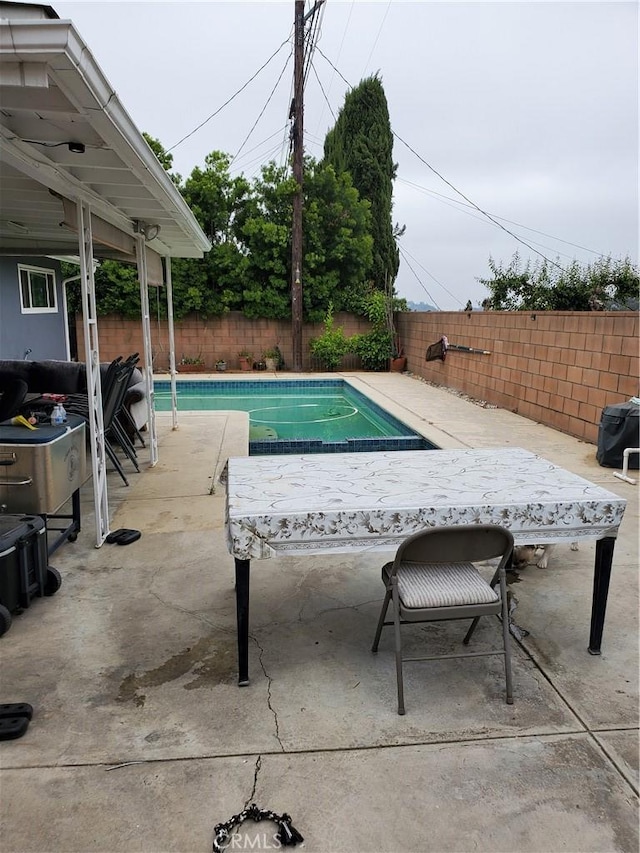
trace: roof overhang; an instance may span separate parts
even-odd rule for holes
[[[65,202],[85,201],[96,218],[121,232],[127,240],[150,226],[160,226],[157,236],[148,243],[157,254],[173,257],[200,257],[212,247],[185,201],[142,136],[71,22],[52,18],[24,18],[19,5],[0,3],[0,19],[0,254],[77,254],[78,237],[65,214]],[[128,259],[113,245],[96,245],[96,256]],[[46,7],[24,6],[33,10]]]

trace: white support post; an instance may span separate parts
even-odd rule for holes
[[[109,514],[106,471],[106,460],[98,336],[91,222],[91,212],[88,205],[78,200],[77,205],[83,320],[90,441],[95,513],[96,546],[100,548],[109,532]]]
[[[175,363],[175,345],[174,326],[173,303],[171,268],[171,257],[165,256],[165,277],[167,292],[168,325],[171,393],[172,419],[172,430],[178,430],[177,399],[176,372]]]
[[[145,239],[143,235],[138,234],[136,238],[136,252],[138,275],[140,288],[142,319],[146,386],[147,396],[147,407],[150,451],[150,467],[156,466],[158,459],[157,439],[153,377],[153,357],[151,345],[149,300],[148,295],[147,261]]]

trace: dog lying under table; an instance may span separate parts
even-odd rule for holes
[[[515,546],[514,550],[512,563],[513,569],[523,568],[528,565],[535,565],[542,569],[547,569],[551,554],[556,546],[552,544],[538,544],[534,545]],[[578,542],[574,542],[570,545],[572,551],[578,551]]]

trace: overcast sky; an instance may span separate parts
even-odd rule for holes
[[[397,284],[399,295],[449,310],[480,303],[488,293],[476,279],[489,276],[488,257],[507,263],[517,249],[524,259],[540,257],[490,222],[455,192],[459,191],[548,258],[566,263],[575,257],[584,264],[601,254],[638,259],[638,4],[634,2],[425,2],[326,0],[322,10],[319,50],[315,52],[305,91],[305,151],[321,158],[324,137],[343,103],[347,87],[374,73],[381,73],[394,133],[415,150],[419,157],[396,138],[393,152],[399,170],[394,190],[394,221],[406,225]],[[52,2],[59,16],[72,20],[138,127],[171,148],[233,96],[292,34],[294,0],[251,2]],[[212,149],[238,155],[231,171],[251,177],[270,159],[283,164],[288,147],[288,121],[293,67],[290,40],[242,93],[173,151],[175,170],[187,177]],[[429,166],[456,188],[448,186]]]

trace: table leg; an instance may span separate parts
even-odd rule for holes
[[[591,623],[590,636],[588,651],[593,655],[601,655],[601,643],[603,631],[611,570],[615,541],[615,537],[606,537],[597,541],[595,557]]]
[[[248,665],[249,617],[249,593],[250,571],[250,560],[242,560],[235,558],[237,628],[238,660],[238,680],[239,686],[245,686],[249,684]]]

